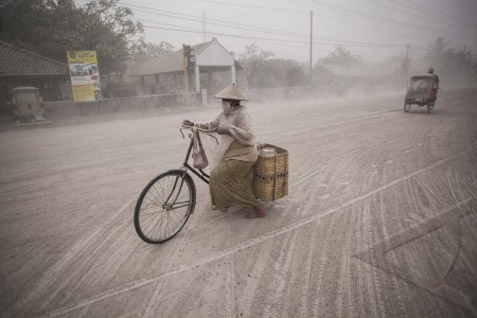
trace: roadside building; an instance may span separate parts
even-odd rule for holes
[[[10,101],[10,89],[17,87],[35,87],[40,89],[40,94],[45,101],[53,101],[64,100],[70,85],[67,64],[60,62],[0,40],[0,111],[4,113],[8,111],[6,102]]]
[[[400,69],[401,65],[399,59],[394,59],[388,61],[376,64],[356,64],[348,65],[322,64],[314,67],[314,85],[326,95],[331,96],[343,96],[350,93],[355,94],[373,94],[385,91],[393,91],[402,89],[406,81]]]
[[[234,58],[234,53],[229,51],[216,40],[214,37],[211,41],[192,46],[186,46],[182,49],[147,60],[138,65],[132,69],[130,76],[140,78],[143,94],[173,93],[186,92],[199,92],[203,89],[207,89],[210,96],[221,90],[226,86],[237,82],[237,72],[243,68],[240,65]],[[187,73],[188,90],[186,87],[186,81],[183,73]],[[186,60],[187,66],[185,69],[184,60]]]

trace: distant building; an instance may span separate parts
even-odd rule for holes
[[[343,96],[351,92],[357,93],[361,92],[367,94],[373,94],[378,93],[383,90],[400,90],[406,82],[400,69],[400,59],[390,59],[388,61],[376,64],[362,64],[346,65],[324,64],[319,65],[314,68],[313,82],[317,89],[323,92],[323,95],[334,96]]]
[[[389,76],[397,74],[400,72],[400,65],[398,60],[383,63],[373,64],[365,64],[343,65],[335,65],[329,64],[321,65],[321,67],[334,74],[339,76],[348,77],[364,78],[377,77]]]
[[[63,100],[64,98],[61,87],[69,85],[69,77],[67,64],[52,59],[2,41],[0,41],[0,110],[5,111],[7,101],[10,100],[9,92],[12,88],[26,86],[36,87],[40,89],[40,94],[45,101],[50,101]]]
[[[227,50],[218,42],[215,37],[211,41],[188,47],[185,47],[186,53],[183,49],[162,55],[145,61],[132,69],[130,76],[136,77],[140,77],[144,92],[150,93],[162,93],[185,92],[184,77],[184,56],[187,56],[188,65],[187,70],[189,86],[189,91],[200,92],[201,87],[209,89],[209,95],[217,92],[226,86],[236,82],[236,72],[243,69],[240,65],[234,58],[234,53]]]

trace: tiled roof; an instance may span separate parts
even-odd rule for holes
[[[21,76],[64,75],[68,74],[67,64],[54,60],[30,51],[15,46],[6,42],[0,41],[0,77]]]
[[[148,60],[144,62],[134,69],[131,74],[133,76],[151,75],[154,74],[174,72],[183,71],[183,51],[181,48],[180,50],[173,52],[161,55],[157,57]],[[211,42],[207,42],[192,46],[193,50],[199,53],[211,43]]]

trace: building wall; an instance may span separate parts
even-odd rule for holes
[[[200,66],[230,66],[234,65],[234,60],[232,55],[221,46],[218,42],[214,41],[202,52],[198,55],[196,63]]]

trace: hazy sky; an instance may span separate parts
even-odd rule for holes
[[[467,48],[477,54],[477,0],[296,0],[127,0],[120,0],[119,5],[128,6],[133,10],[135,18],[142,22],[145,27],[145,38],[147,42],[155,42],[168,41],[178,50],[183,43],[194,45],[204,41],[202,16],[205,15],[206,40],[216,37],[230,51],[235,52],[237,56],[244,52],[245,46],[254,43],[261,49],[274,52],[277,57],[294,59],[303,62],[309,62],[310,11],[313,10],[313,62],[326,55],[340,44],[369,61],[379,61],[393,55],[405,56],[406,52],[406,44],[410,44],[410,56],[415,58],[424,54],[438,36],[443,36],[449,43],[449,47],[457,49]],[[88,0],[75,0],[78,4],[83,5]]]

